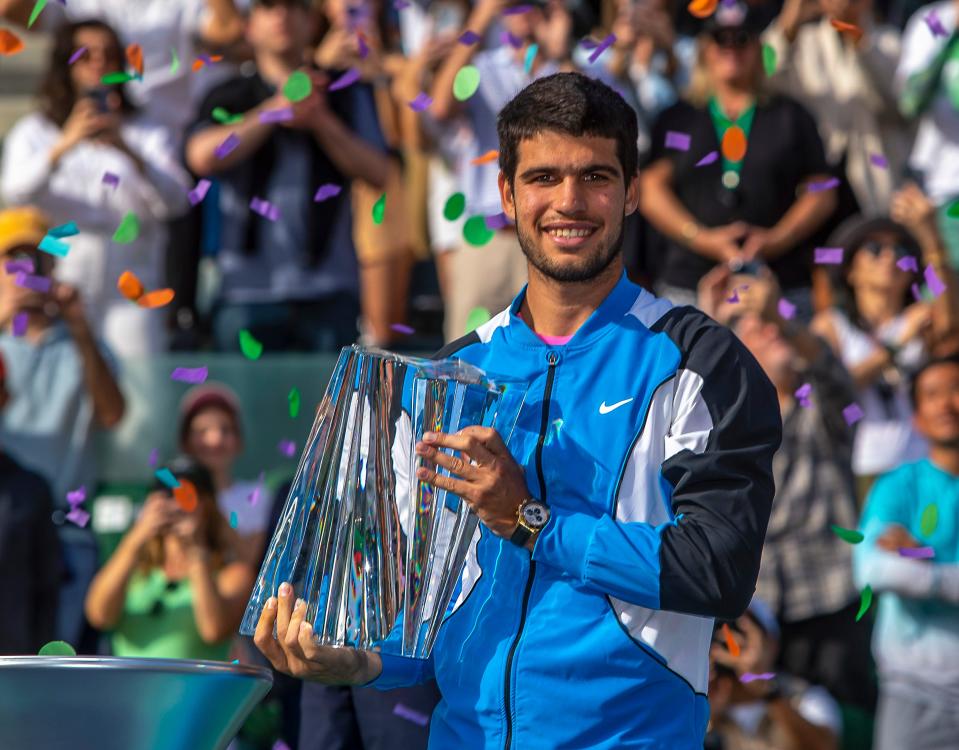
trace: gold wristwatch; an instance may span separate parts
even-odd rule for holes
[[[541,531],[547,524],[550,518],[550,510],[548,505],[531,497],[526,499],[518,506],[517,515],[518,526],[509,540],[520,547],[524,547],[530,538]]]

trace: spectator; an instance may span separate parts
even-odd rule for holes
[[[258,568],[265,547],[270,508],[265,500],[260,503],[258,483],[234,480],[233,468],[243,449],[243,436],[240,401],[233,391],[221,384],[208,382],[187,392],[181,400],[180,409],[179,445],[182,452],[192,457],[211,473],[214,482],[218,509],[240,536],[242,556],[253,566]]]
[[[830,349],[805,327],[784,319],[776,308],[780,293],[769,271],[760,276],[733,276],[726,267],[718,266],[701,279],[698,306],[732,328],[759,363],[776,388],[783,420],[783,442],[772,463],[776,490],[766,536],[756,594],[772,608],[782,628],[777,668],[827,689],[841,703],[856,707],[864,717],[873,714],[876,696],[868,643],[871,630],[867,621],[855,622],[859,594],[853,582],[851,546],[835,534],[831,527],[854,528],[857,523],[856,490],[852,466],[854,428],[843,419],[843,410],[856,399],[851,377]]]
[[[134,356],[162,351],[166,348],[162,313],[130,303],[117,289],[117,280],[126,269],[132,271],[148,290],[162,286],[166,231],[162,222],[186,208],[189,179],[175,157],[169,134],[162,128],[146,124],[131,106],[123,85],[102,86],[102,77],[123,67],[123,52],[114,30],[100,21],[83,21],[62,26],[55,34],[50,62],[40,91],[40,110],[19,120],[3,142],[2,195],[12,205],[36,204],[57,225],[75,221],[81,232],[68,240],[69,252],[57,265],[56,276],[80,289],[96,334],[105,339],[119,356]],[[122,223],[137,222],[138,229],[122,248],[110,241]],[[82,55],[71,65],[71,57],[82,48]]]
[[[828,342],[851,373],[857,391],[856,402],[865,414],[858,426],[853,455],[853,469],[859,480],[859,498],[863,498],[874,477],[904,462],[917,460],[925,453],[923,442],[914,430],[904,373],[918,366],[931,347],[954,331],[956,318],[955,285],[936,231],[933,208],[914,184],[908,186],[894,197],[892,213],[901,223],[885,218],[853,219],[839,229],[830,244],[843,247],[843,263],[835,269],[836,305],[817,315],[812,328]],[[909,257],[915,261],[915,267],[931,267],[947,289],[932,302],[915,299],[911,287],[920,277],[909,269]]]
[[[150,493],[137,520],[92,583],[84,604],[88,619],[96,628],[112,631],[113,652],[116,656],[225,660],[252,590],[255,572],[248,564],[238,560],[236,538],[217,509],[212,475],[192,459],[176,459],[166,467],[188,492],[184,499],[173,499],[170,490],[159,482]]]
[[[959,731],[959,717],[954,709],[959,695],[959,535],[957,499],[959,486],[959,359],[931,360],[916,374],[911,384],[916,428],[929,442],[929,453],[919,461],[903,464],[878,480],[869,495],[860,527],[865,539],[855,548],[854,561],[857,584],[880,595],[873,649],[878,666],[880,694],[875,750],[938,750],[955,747]]]
[[[811,318],[810,251],[806,241],[830,215],[835,205],[834,190],[808,190],[808,186],[828,179],[822,147],[813,119],[796,101],[766,94],[758,30],[753,12],[739,4],[720,5],[700,39],[700,53],[687,101],[682,101],[665,111],[654,126],[652,150],[641,173],[640,210],[652,225],[667,238],[666,257],[656,292],[680,304],[694,304],[698,280],[717,263],[765,262],[771,267],[800,320]]]
[[[900,53],[900,35],[898,29],[878,24],[873,13],[873,0],[787,0],[779,17],[762,36],[775,52],[776,70],[771,80],[772,87],[801,101],[816,118],[830,167],[843,177],[847,185],[840,189],[840,196],[851,190],[856,206],[848,206],[842,219],[858,210],[867,216],[886,213],[894,189],[901,183],[913,134],[898,110],[893,78]],[[861,31],[861,36],[839,31],[831,24],[834,20],[853,25]]]
[[[246,34],[254,50],[255,64],[250,73],[219,84],[205,99],[187,142],[187,164],[200,176],[217,175],[222,229],[217,259],[223,280],[213,320],[214,342],[220,350],[236,350],[238,333],[247,328],[269,351],[289,349],[333,351],[356,340],[356,321],[359,313],[357,267],[353,242],[349,180],[357,178],[383,189],[390,168],[368,88],[358,83],[338,91],[325,91],[331,77],[322,71],[310,70],[311,93],[293,104],[279,89],[300,69],[312,32],[312,17],[304,0],[256,0],[250,12]],[[216,125],[212,113],[219,108],[245,116],[238,125]],[[293,117],[278,124],[260,121],[261,113],[292,108]],[[319,202],[313,200],[318,188],[333,183],[343,192]],[[220,146],[229,138],[238,144],[228,153],[222,153]]]
[[[6,612],[0,623],[0,655],[34,654],[46,643],[54,638],[61,567],[57,534],[51,519],[53,504],[48,485],[41,476],[22,467],[0,449],[0,585],[7,598]],[[10,398],[5,385],[5,367],[0,357],[0,412]]]
[[[840,709],[827,690],[783,672],[769,675],[778,650],[779,628],[775,618],[763,602],[754,598],[747,612],[733,624],[717,627],[710,653],[709,699],[711,712],[709,729],[704,747],[709,750],[838,750],[841,727]]]
[[[99,343],[87,322],[79,293],[69,285],[53,282],[48,292],[37,291],[53,267],[53,257],[36,249],[49,227],[33,207],[0,210],[0,259],[4,267],[0,275],[0,353],[7,366],[6,386],[11,398],[0,416],[0,447],[15,461],[42,476],[50,486],[58,510],[55,514],[64,562],[58,607],[57,638],[69,642],[79,649],[94,648],[87,642],[83,612],[83,597],[97,567],[98,553],[92,530],[64,521],[66,492],[83,488],[90,493],[96,488],[97,476],[93,439],[96,429],[110,429],[119,423],[126,407],[115,377],[115,363],[109,351]]]

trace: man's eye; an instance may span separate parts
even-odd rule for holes
[[[606,175],[599,173],[592,173],[585,176],[586,182],[598,182],[606,180]]]
[[[550,183],[553,179],[551,175],[541,175],[536,177],[535,181],[541,183]]]

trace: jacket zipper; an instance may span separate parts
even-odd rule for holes
[[[535,573],[535,561],[531,560],[522,602],[521,617],[517,632],[509,650],[506,663],[504,703],[507,725],[504,749],[510,750],[513,730],[511,691],[511,673],[515,653],[526,622],[528,605]],[[535,457],[540,489],[539,501],[547,504],[546,489],[542,463],[542,455],[548,427],[551,393],[558,357],[556,353],[551,351],[547,354],[548,370],[544,393],[541,426],[537,444]]]

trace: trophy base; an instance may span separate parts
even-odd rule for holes
[[[270,689],[273,675],[267,669],[223,663],[182,660],[85,657],[0,656],[0,748],[15,750],[222,750],[237,732],[250,711]]]

